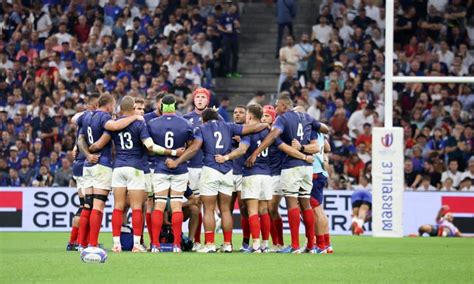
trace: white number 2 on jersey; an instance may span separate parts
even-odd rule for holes
[[[298,123],[297,131],[297,135],[300,139],[301,142],[303,139],[304,134],[303,131],[303,127],[301,123]]]
[[[218,131],[217,131],[215,132],[214,133],[214,138],[215,136],[217,140],[216,141],[216,149],[222,149],[225,147],[221,144],[222,140],[222,133]]]
[[[266,148],[257,156],[260,157],[267,157],[268,155],[268,148]],[[261,142],[261,140],[258,140],[257,142],[257,146],[260,146]]]
[[[174,133],[171,131],[167,131],[165,134],[165,147],[169,149],[172,149],[174,145]]]
[[[94,142],[93,135],[91,127],[87,127],[87,133],[89,145],[90,144],[92,145]]]
[[[131,135],[129,132],[120,132],[119,135],[120,140],[121,144],[121,148],[124,149],[132,149],[133,147],[133,143]]]

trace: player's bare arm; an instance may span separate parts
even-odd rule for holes
[[[175,150],[173,149],[167,149],[161,146],[154,143],[152,139],[153,138],[147,138],[142,141],[145,146],[148,150],[150,152],[160,155],[175,156],[179,156],[183,153],[185,149],[183,148],[179,148]]]
[[[94,164],[98,162],[100,155],[92,154],[90,152],[86,141],[84,137],[84,135],[80,135],[78,139],[78,141],[77,145],[80,152],[84,154],[86,158],[89,163]]]
[[[175,160],[171,159],[168,158],[165,163],[168,168],[173,169],[177,167],[179,165],[187,161],[196,155],[201,148],[203,141],[196,138],[191,145],[184,152],[179,158]]]
[[[244,125],[242,131],[242,135],[246,135],[259,132],[267,128],[269,128],[270,125],[266,123],[258,123],[254,124]]]
[[[90,146],[89,145],[89,150],[91,153],[95,153],[100,151],[101,150],[110,142],[111,138],[111,136],[107,133],[104,132],[99,139],[99,140],[94,143]]]
[[[132,115],[116,120],[110,120],[105,123],[104,128],[109,131],[119,131],[125,128],[136,120],[143,120],[143,117],[139,115]]]
[[[319,124],[321,125],[319,130],[318,131],[324,134],[329,134],[329,128],[326,124],[322,123]]]
[[[263,150],[267,148],[274,143],[275,139],[279,137],[281,135],[281,131],[277,128],[273,128],[270,132],[265,138],[259,146],[249,157],[246,161],[246,163],[245,163],[247,167],[252,167],[254,164],[257,157]]]
[[[240,157],[244,155],[247,151],[249,147],[249,145],[245,143],[239,143],[239,147],[234,150],[230,153],[226,155],[215,155],[215,159],[217,163],[221,163],[221,164],[229,160],[232,160]]]
[[[303,160],[308,163],[311,164],[314,162],[314,159],[312,155],[307,155],[294,148],[290,146],[285,143],[281,143],[278,147],[278,149],[282,151],[290,157],[298,159]]]
[[[319,149],[320,147],[316,139],[311,140],[309,144],[305,145],[301,145],[301,144],[297,139],[293,139],[291,145],[291,147],[303,153],[310,154],[314,154],[319,153]]]

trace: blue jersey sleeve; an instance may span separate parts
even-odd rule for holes
[[[228,126],[229,124],[232,134],[232,136],[237,135],[242,135],[243,127],[244,126],[239,124],[233,123],[227,123]]]
[[[318,132],[313,129],[311,132],[310,139],[311,140],[316,140],[318,136]]]
[[[283,117],[282,116],[278,116],[274,124],[273,123],[273,128],[279,129],[281,131],[279,132],[284,132],[285,128],[285,122]]]
[[[246,136],[241,137],[241,139],[240,143],[247,144],[245,145],[249,145],[251,144],[251,140],[250,135],[246,135]]]
[[[187,123],[187,127],[188,135],[187,141],[192,140],[194,139],[194,135],[193,132],[194,132],[192,124],[188,121]]]
[[[85,111],[82,115],[77,118],[76,123],[79,128],[82,128],[84,117],[86,114],[86,113]]]
[[[140,138],[142,141],[148,138],[150,138],[150,135],[148,129],[143,121],[139,121],[140,123],[138,124],[140,136]]]
[[[203,139],[201,127],[196,127],[194,130],[194,139],[197,139],[203,141]]]
[[[107,113],[105,113],[105,114],[101,116],[100,121],[100,126],[104,129],[105,129],[105,125],[108,121],[112,119],[111,115]]]

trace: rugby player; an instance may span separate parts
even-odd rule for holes
[[[281,201],[282,195],[280,184],[281,163],[282,159],[285,154],[279,150],[274,142],[268,149],[270,173],[270,180],[273,192],[273,195],[269,205],[269,212],[271,219],[271,233],[273,246],[270,250],[270,252],[275,252],[280,250],[284,247],[283,232],[283,222],[279,212],[279,205]],[[265,105],[263,109],[262,122],[272,125],[276,118],[276,111],[272,105]]]
[[[445,205],[440,208],[436,217],[436,225],[427,224],[420,226],[418,232],[419,236],[423,236],[424,234],[428,234],[429,236],[436,237],[436,236],[441,237],[462,237],[462,235],[458,228],[452,223],[454,219],[453,214],[449,211],[450,209],[449,205]]]
[[[192,92],[192,97],[194,106],[194,110],[182,116],[189,121],[194,129],[202,124],[202,113],[207,109],[211,99],[211,95],[208,89],[202,88],[198,88]],[[189,186],[193,192],[194,196],[199,196],[200,192],[199,187],[201,172],[203,164],[203,153],[200,149],[197,154],[192,158],[188,162],[189,182]],[[192,250],[196,251],[201,248],[201,235],[202,219],[202,215],[200,212],[199,220],[196,232],[194,238],[194,245]]]
[[[73,219],[73,224],[69,240],[66,251],[70,251],[77,250],[79,226],[81,213],[84,205],[85,199],[84,201],[85,190],[83,180],[83,168],[86,157],[82,152],[78,151],[76,144],[73,150],[75,159],[73,165],[73,177],[76,185],[80,203],[80,206]],[[83,116],[85,112],[81,112],[73,116],[71,122],[77,126],[77,136],[78,138],[82,128]],[[86,111],[94,111],[97,107],[98,96],[97,94],[93,94],[88,97]],[[99,157],[98,155],[91,155],[88,150],[88,156],[90,161],[96,163]]]
[[[234,189],[232,201],[232,205],[234,205],[237,199],[241,218],[241,224],[243,235],[242,245],[240,249],[241,252],[247,251],[249,249],[250,231],[248,215],[245,203],[241,198],[242,182],[242,169],[244,165],[245,161],[244,157],[242,156],[232,160],[233,164],[234,185]],[[240,124],[244,124],[246,122],[247,106],[239,105],[234,108],[233,117],[234,123]],[[233,150],[238,148],[241,141],[241,136],[233,136]]]
[[[313,252],[318,254],[333,253],[333,250],[330,244],[329,227],[327,217],[323,209],[323,189],[327,184],[329,175],[326,169],[328,166],[328,154],[330,151],[330,146],[323,134],[313,131],[312,132],[311,143],[303,147],[296,139],[292,141],[292,146],[297,149],[305,153],[315,154],[315,159],[313,163],[313,184],[310,201],[312,207],[315,215],[315,223],[316,245]]]
[[[145,165],[145,175],[148,197],[145,204],[146,210],[146,215],[145,219],[150,241],[150,248],[153,237],[152,232],[152,213],[154,205],[154,195],[152,183],[152,178],[154,169],[155,157],[154,155],[148,155],[148,152],[145,157],[145,161],[148,165],[148,169]],[[149,121],[160,116],[161,116],[161,101],[163,97],[168,93],[164,92],[159,92],[155,98],[155,110],[145,114],[144,115],[145,122],[148,124]],[[137,100],[135,102],[137,105]],[[149,170],[147,174],[147,169]]]
[[[167,199],[169,194],[172,214],[171,223],[174,237],[173,252],[181,253],[181,238],[183,218],[182,205],[184,192],[186,191],[189,179],[187,164],[183,164],[173,169],[166,168],[165,161],[167,157],[163,156],[156,157],[153,179],[153,188],[155,196],[155,204],[152,219],[153,236],[151,252],[155,253],[160,252],[159,233],[163,223],[163,213],[166,208]],[[151,120],[148,124],[148,128],[153,141],[157,144],[162,145],[173,153],[168,156],[175,156],[180,154],[184,151],[184,147],[192,142],[193,138],[193,128],[189,121],[181,117],[176,115],[176,101],[173,95],[166,95],[161,102],[161,106],[162,116]]]
[[[103,212],[108,193],[111,189],[112,167],[112,146],[110,140],[99,152],[100,157],[98,163],[94,164],[87,161],[84,165],[84,170],[83,174],[85,191],[85,204],[81,214],[79,234],[82,245],[85,240],[86,228],[89,228],[89,246],[96,247],[98,244],[98,238],[102,221]],[[84,117],[82,130],[78,142],[78,148],[82,153],[87,154],[88,148],[101,139],[110,139],[106,131],[120,131],[134,121],[138,119],[144,119],[140,116],[135,115],[114,121],[111,116],[115,109],[115,100],[110,94],[104,94],[99,97],[97,110],[93,112],[87,112]],[[91,153],[95,152],[88,149]]]
[[[305,225],[306,236],[308,239],[308,244],[314,243],[314,214],[311,208],[309,200],[312,187],[312,168],[308,162],[304,160],[299,160],[287,155],[282,162],[282,167],[280,184],[286,201],[291,234],[291,246],[279,251],[283,253],[301,253],[299,240],[300,211],[299,206],[303,211],[303,221]],[[250,167],[253,166],[259,154],[272,144],[279,136],[286,145],[291,145],[293,139],[298,139],[301,145],[305,145],[309,144],[312,130],[324,133],[328,133],[329,130],[326,125],[320,123],[306,113],[301,113],[292,111],[293,104],[291,99],[288,95],[284,94],[278,98],[276,109],[279,116],[276,120],[271,131],[256,150],[252,153],[246,161],[246,166]]]
[[[370,211],[372,206],[372,195],[370,191],[369,180],[366,176],[362,175],[359,178],[360,187],[355,187],[356,191],[351,195],[352,211],[352,224],[351,229],[353,235],[359,235],[364,233],[363,226],[367,220]]]
[[[236,135],[243,135],[258,132],[268,127],[268,124],[261,123],[253,125],[241,125],[220,121],[217,112],[212,109],[206,109],[202,114],[202,118],[203,124],[194,129],[194,141],[181,157],[175,160],[171,159],[166,159],[166,164],[171,170],[195,156],[202,147],[203,151],[203,165],[199,187],[200,191],[201,200],[204,206],[204,210],[205,246],[196,251],[203,253],[209,253],[216,252],[216,247],[214,242],[215,230],[215,218],[214,213],[217,200],[222,219],[222,228],[224,236],[224,243],[222,247],[222,252],[232,252],[232,230],[233,222],[231,213],[233,208],[231,203],[233,188],[234,188],[231,157],[227,157],[225,163],[220,164],[215,161],[215,155],[226,155],[231,152],[232,146],[232,137]]]

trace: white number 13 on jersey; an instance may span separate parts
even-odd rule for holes
[[[304,134],[303,129],[303,127],[301,123],[298,123],[297,131],[297,135],[300,139],[301,142],[303,139]]]
[[[133,147],[133,143],[131,135],[129,132],[122,132],[118,134],[120,135],[119,136],[121,144],[121,148],[124,149],[132,149]]]
[[[221,144],[222,140],[222,133],[218,131],[216,131],[215,133],[214,131],[214,136],[217,140],[216,141],[216,149],[223,149],[224,147],[225,146]]]

